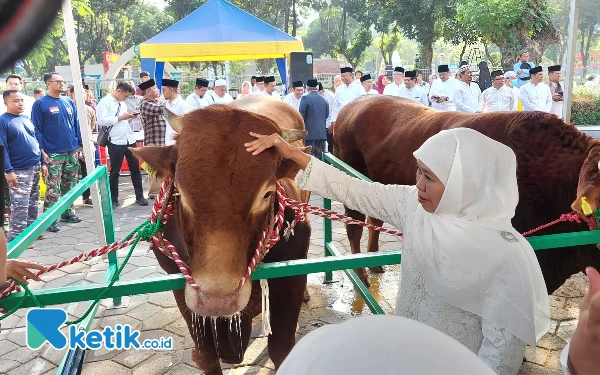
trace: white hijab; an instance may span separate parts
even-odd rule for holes
[[[391,315],[376,315],[354,318],[340,324],[330,324],[309,333],[296,344],[277,372],[277,375],[360,375],[370,374],[385,375],[409,374],[414,375],[461,375],[466,374],[493,375],[494,371],[474,353],[453,338],[422,323],[405,318]]]
[[[550,320],[549,303],[546,287],[538,261],[530,244],[513,228],[511,223],[518,201],[515,154],[510,148],[471,129],[459,128],[442,131],[425,142],[413,155],[425,165],[445,184],[445,190],[435,213],[427,213],[419,204],[415,214],[413,248],[419,268],[432,292],[441,300],[491,321],[499,328],[505,328],[526,343],[533,346],[549,329]]]

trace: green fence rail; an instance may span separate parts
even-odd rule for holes
[[[252,280],[269,279],[325,272],[325,282],[331,282],[333,278],[332,271],[344,271],[373,313],[384,314],[383,310],[352,269],[359,268],[400,264],[401,260],[401,250],[396,250],[357,254],[350,256],[342,256],[333,243],[331,219],[324,219],[324,235],[325,249],[323,258],[295,260],[259,265],[252,275]],[[16,258],[24,252],[30,244],[70,206],[85,190],[98,180],[102,208],[106,242],[111,243],[115,241],[114,225],[107,171],[106,167],[100,167],[84,179],[37,220],[24,232],[9,244],[9,258]],[[118,268],[117,253],[108,254],[109,266],[101,282],[93,285],[80,285],[48,289],[32,290],[32,294],[45,306],[88,301],[92,301],[100,295]],[[104,297],[113,299],[113,305],[117,306],[121,304],[121,297],[184,289],[185,281],[181,274],[134,280],[117,281]],[[532,237],[528,238],[535,251],[571,246],[600,243],[600,231],[578,232]],[[0,307],[8,310],[13,308],[25,298],[22,308],[37,306],[20,291],[0,300]],[[372,181],[329,153],[323,155],[323,160],[354,177],[368,181]],[[82,353],[68,352],[56,374],[72,373],[77,367],[76,361],[82,361]],[[97,308],[80,324],[79,329],[88,330],[97,312]],[[331,201],[324,198],[324,207],[331,210]]]

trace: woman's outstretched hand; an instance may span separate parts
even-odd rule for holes
[[[283,157],[287,159],[291,159],[296,148],[288,144],[280,135],[276,133],[269,135],[263,135],[251,132],[249,134],[257,139],[249,143],[245,143],[244,145],[247,149],[248,152],[252,152],[253,155],[257,155],[269,148],[274,147],[279,153]]]
[[[252,153],[252,155],[257,155],[269,148],[274,147],[281,156],[286,159],[293,159],[303,170],[310,161],[310,157],[301,150],[287,143],[279,134],[263,135],[251,132],[250,133],[251,136],[257,138],[255,141],[243,144],[247,151]]]

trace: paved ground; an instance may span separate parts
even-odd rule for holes
[[[170,351],[87,351],[83,374],[195,374],[200,373],[190,358],[192,343],[185,324],[176,306],[171,292],[130,297],[127,308],[106,310],[110,300],[104,301],[91,328],[128,323],[142,331],[142,338],[174,337],[174,349]],[[560,374],[559,353],[571,336],[576,325],[580,303],[588,285],[582,273],[573,277],[551,297],[553,323],[551,331],[540,341],[535,355],[528,349],[520,374]],[[322,285],[322,274],[308,276],[311,299],[304,307],[300,317],[298,338],[323,325],[341,322],[355,316],[370,313],[361,298],[355,293],[351,284],[341,271],[334,274],[337,283]],[[3,321],[0,333],[0,374],[21,375],[54,374],[65,352],[54,350],[47,345],[36,351],[29,350],[25,343],[25,309]],[[35,248],[24,253],[21,259],[29,259],[46,264],[52,264],[98,247],[92,207],[80,206],[77,213],[84,221],[78,224],[62,225],[59,234],[46,234],[47,239],[35,242]],[[45,282],[32,284],[34,288],[47,288],[100,282],[107,265],[101,258],[59,269],[42,277]],[[148,217],[150,208],[135,205],[129,177],[121,179],[121,199],[125,198],[124,204],[115,211],[115,225],[118,238],[122,238]],[[229,370],[229,374],[274,374],[274,368],[266,349],[267,340],[256,327],[252,333],[253,338],[242,363]],[[399,275],[399,266],[387,267],[387,273],[373,276],[371,291],[387,313],[393,313]],[[123,280],[158,276],[164,274],[145,244],[135,250],[121,277]],[[310,257],[323,256],[323,241],[322,220],[312,216],[313,234],[311,240]],[[349,248],[344,229],[339,223],[334,223],[334,239],[339,250],[348,253]],[[381,250],[399,249],[402,244],[393,237],[381,235]],[[73,318],[81,316],[87,308],[88,303],[63,305]],[[321,205],[322,199],[314,196],[311,203]],[[334,205],[335,210],[342,211],[342,206]],[[122,260],[126,250],[118,252]]]

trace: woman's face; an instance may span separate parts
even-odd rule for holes
[[[417,160],[416,185],[418,189],[418,200],[426,212],[434,213],[439,204],[445,189],[444,185],[432,171],[419,160]]]
[[[250,91],[250,87],[247,82],[245,82],[243,83],[242,92],[246,93]]]
[[[385,85],[389,84],[389,80],[387,76],[384,76],[382,80],[382,83],[385,87]]]

